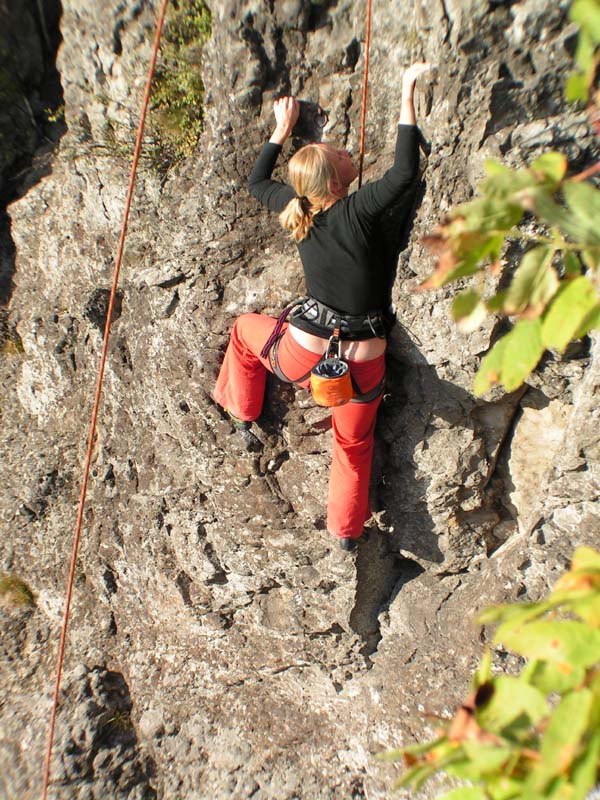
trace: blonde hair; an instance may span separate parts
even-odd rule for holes
[[[290,237],[297,242],[302,241],[308,234],[313,222],[314,215],[322,210],[326,201],[332,197],[328,181],[338,178],[337,172],[326,150],[318,144],[308,144],[296,152],[289,162],[289,179],[292,186],[298,196],[289,201],[284,210],[280,213],[279,218],[281,225],[290,232]]]

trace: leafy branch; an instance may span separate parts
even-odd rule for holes
[[[169,10],[163,36],[161,53],[152,88],[152,105],[150,119],[150,126],[156,142],[153,158],[163,170],[192,154],[203,130],[204,114],[204,88],[201,76],[201,61],[203,48],[211,34],[211,14],[205,0],[178,0]]]
[[[419,790],[430,777],[439,771],[472,784],[446,793],[440,800],[535,800],[584,800],[598,779],[600,766],[600,554],[583,546],[575,552],[570,570],[557,583],[548,599],[534,604],[503,605],[489,608],[478,618],[481,623],[500,623],[493,641],[529,660],[518,676],[493,675],[490,652],[485,654],[474,677],[472,692],[437,739],[384,754],[380,758],[393,761],[403,759],[409,768],[394,788],[406,786]]]
[[[423,240],[437,258],[436,270],[419,288],[426,289],[438,288],[457,280],[479,275],[481,286],[463,291],[453,301],[452,314],[460,330],[467,333],[477,329],[490,313],[507,316],[515,321],[513,328],[498,341],[482,361],[474,383],[474,393],[481,397],[493,384],[500,383],[509,391],[516,389],[536,367],[547,348],[563,354],[571,340],[581,338],[600,325],[600,190],[588,180],[600,171],[600,162],[574,176],[567,176],[568,166],[565,156],[556,151],[540,155],[528,168],[513,169],[495,160],[488,160],[485,165],[487,176],[480,185],[480,196],[453,209],[446,221]],[[600,123],[597,110],[600,92],[595,92],[594,85],[600,61],[600,0],[576,0],[570,10],[571,19],[580,25],[575,69],[566,83],[566,97],[571,102],[587,102],[592,124],[600,138]],[[503,257],[509,242],[517,242],[525,251],[507,287],[485,297],[483,286],[486,272],[496,276],[504,270]],[[534,234],[522,229],[523,222],[536,229]]]

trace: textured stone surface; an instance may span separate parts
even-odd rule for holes
[[[213,36],[205,52],[206,130],[195,154],[164,178],[146,158],[138,181],[109,356],[75,590],[54,763],[54,798],[71,798],[384,798],[398,768],[375,761],[375,752],[429,733],[422,711],[447,715],[464,694],[487,633],[466,622],[486,602],[542,595],[564,567],[576,543],[598,541],[598,342],[561,360],[550,357],[522,391],[476,401],[470,389],[478,361],[494,334],[494,322],[468,338],[456,332],[448,312],[454,290],[412,293],[433,266],[419,239],[452,204],[469,197],[490,154],[520,165],[550,146],[563,148],[577,168],[598,154],[584,115],[565,108],[560,89],[569,64],[565,3],[424,2],[408,10],[399,2],[375,5],[365,178],[380,176],[391,158],[402,68],[417,57],[439,63],[439,78],[417,94],[418,116],[431,147],[412,235],[400,259],[392,296],[400,318],[389,347],[389,389],[380,415],[372,492],[377,519],[355,559],[341,556],[323,528],[330,436],[328,417],[300,391],[270,384],[258,434],[262,449],[249,453],[208,396],[233,319],[245,309],[274,312],[303,290],[295,251],[273,220],[246,194],[244,179],[271,124],[271,101],[282,90],[319,102],[330,111],[326,140],[357,148],[363,59],[363,6],[357,2],[223,0],[213,5]],[[59,62],[69,130],[55,154],[51,173],[9,208],[18,263],[10,311],[25,351],[0,354],[2,381],[0,570],[25,576],[37,596],[34,609],[0,609],[2,640],[0,796],[38,794],[61,611],[95,373],[128,171],[127,148],[132,145],[156,3],[64,1]]]

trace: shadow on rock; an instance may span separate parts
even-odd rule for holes
[[[380,615],[407,582],[412,580],[425,570],[415,562],[401,556],[391,548],[392,542],[389,534],[375,527],[368,529],[366,541],[360,543],[356,559],[356,593],[354,606],[350,615],[350,626],[361,638],[364,643],[361,652],[369,664],[370,657],[376,650],[381,639],[380,624]]]
[[[11,235],[10,220],[5,210],[9,203],[22,196],[43,177],[51,173],[53,150],[67,129],[63,117],[63,91],[56,65],[56,55],[62,39],[59,26],[62,10],[60,0],[46,0],[44,4],[31,0],[10,0],[0,6],[0,98],[0,138],[3,146],[0,155],[0,304],[7,304],[12,293],[12,277],[15,271],[15,250]]]
[[[136,792],[135,796],[150,799],[157,796],[151,782],[155,769],[153,761],[139,753],[137,735],[131,718],[132,704],[128,685],[121,673],[97,666],[89,670],[80,666],[63,690],[69,700],[61,705],[55,748],[60,755],[52,783],[65,787],[84,781],[94,787],[94,796],[134,796],[128,792]]]

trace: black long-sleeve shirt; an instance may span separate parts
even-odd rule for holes
[[[418,172],[418,146],[416,125],[398,125],[394,164],[380,179],[365,185],[357,191],[337,201],[326,210],[315,215],[307,237],[297,244],[303,266],[308,294],[336,310],[352,315],[383,309],[388,303],[389,278],[386,268],[377,256],[377,244],[374,240],[376,220],[382,211],[411,188]],[[272,180],[271,175],[282,146],[271,142],[264,145],[248,180],[248,189],[261,203],[274,212],[281,212],[296,194],[291,186]],[[315,329],[318,335],[323,333]]]

